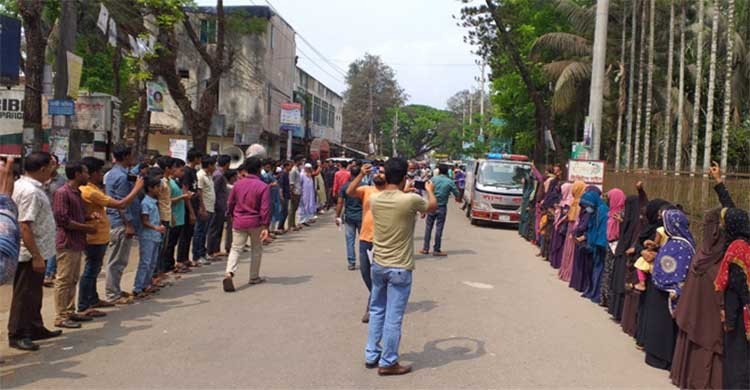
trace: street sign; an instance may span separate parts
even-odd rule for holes
[[[56,116],[75,116],[75,103],[73,100],[61,99],[53,99],[48,101],[48,111],[49,115]]]

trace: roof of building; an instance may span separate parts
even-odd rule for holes
[[[315,80],[319,83],[321,84],[333,94],[340,99],[343,100],[343,99],[342,95],[336,92],[325,84],[320,80],[312,75],[307,71],[298,65],[297,64],[296,68],[304,73],[309,77]]]

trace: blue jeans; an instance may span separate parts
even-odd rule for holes
[[[213,217],[213,213],[208,213],[208,217],[202,222],[199,217],[195,225],[195,228],[192,245],[193,261],[196,261],[201,258],[206,256],[206,242],[209,224]]]
[[[151,278],[157,263],[160,246],[160,242],[141,239],[139,242],[139,251],[140,259],[136,274],[133,292],[137,294],[146,289],[151,283]]]
[[[348,264],[352,266],[356,264],[356,255],[355,246],[357,235],[360,229],[361,222],[352,223],[348,222],[345,222],[346,249]]]
[[[398,352],[400,341],[403,318],[412,286],[412,271],[398,268],[388,268],[382,267],[376,263],[371,264],[372,289],[369,312],[370,316],[368,328],[368,338],[365,353],[366,362],[378,362],[380,367],[389,367],[398,362]]]
[[[56,273],[57,266],[56,263],[56,256],[54,255],[47,259],[46,260],[46,265],[45,278],[49,278],[53,277]]]
[[[427,215],[423,249],[425,251],[429,251],[431,237],[433,226],[437,222],[435,234],[434,252],[441,252],[441,246],[443,229],[444,227],[447,214],[447,205],[443,205],[438,207],[435,212]]]
[[[369,257],[367,252],[373,250],[373,244],[370,242],[360,240],[359,245],[360,267],[360,271],[364,282],[368,289],[368,291],[372,291],[371,264],[369,260]]]
[[[83,271],[79,281],[78,306],[78,311],[83,312],[99,302],[99,298],[96,286],[98,276],[101,270],[103,261],[107,248],[107,244],[99,245],[87,245],[85,252],[85,262]]]

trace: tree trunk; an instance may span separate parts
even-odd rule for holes
[[[19,12],[23,20],[24,35],[26,40],[25,80],[24,113],[24,128],[31,128],[35,131],[31,147],[33,151],[42,150],[43,139],[42,134],[42,101],[43,79],[47,38],[42,22],[43,0],[35,1],[19,1]]]
[[[693,113],[691,133],[691,155],[690,167],[691,177],[695,174],[697,167],[698,143],[698,133],[700,121],[702,84],[703,68],[703,43],[704,21],[704,0],[699,0],[698,15],[698,25],[697,50],[696,54],[697,62],[696,71],[695,92],[693,104]]]
[[[682,169],[683,135],[684,113],[684,94],[685,52],[685,40],[686,18],[686,8],[684,0],[681,0],[681,6],[680,29],[680,58],[679,81],[678,109],[677,118],[677,131],[675,143],[675,171],[676,175],[679,175]]]
[[[631,32],[630,61],[630,66],[628,74],[628,91],[627,114],[626,142],[625,149],[625,169],[630,170],[632,166],[632,153],[633,131],[633,115],[634,93],[634,78],[635,74],[637,26],[637,9],[638,0],[633,0],[632,5]]]
[[[734,24],[735,0],[728,0],[727,15],[727,37],[726,70],[724,98],[723,123],[721,145],[721,164],[722,172],[726,174],[727,168],[729,133],[729,128],[731,119],[732,105],[732,83],[734,60],[733,62],[734,46]]]
[[[674,43],[674,20],[675,16],[674,1],[670,0],[669,40],[667,57],[668,57],[666,98],[665,119],[663,138],[662,170],[665,175],[667,173],[670,148],[669,144],[672,126],[671,118],[672,100],[673,69]]]
[[[652,125],[651,121],[653,106],[653,83],[654,61],[655,49],[654,51],[655,29],[655,4],[656,0],[650,0],[649,25],[649,43],[648,66],[646,101],[645,126],[644,129],[644,151],[643,155],[642,168],[646,170],[650,169],[650,145]]]
[[[142,156],[146,153],[148,141],[148,133],[150,121],[150,113],[147,109],[147,97],[145,85],[139,89],[139,109],[136,118],[135,146],[136,152],[136,156]]]
[[[618,109],[617,131],[615,149],[615,162],[614,167],[617,172],[621,169],[622,134],[623,118],[625,111],[626,88],[625,79],[626,60],[627,14],[627,7],[625,3],[623,3],[622,16],[622,25],[620,65],[620,71]]]
[[[498,8],[493,0],[485,0],[489,11],[496,25],[496,29],[499,37],[502,44],[524,83],[535,108],[535,120],[537,139],[534,149],[534,161],[541,161],[544,159],[546,143],[545,131],[549,130],[552,136],[553,143],[555,147],[555,155],[558,162],[564,161],[565,157],[558,137],[554,129],[554,122],[551,109],[545,100],[543,95],[534,83],[530,72],[521,55],[519,50],[513,41],[507,29],[507,25],[503,21]]]
[[[640,129],[642,121],[643,109],[644,72],[646,67],[645,60],[645,56],[647,16],[646,7],[644,3],[642,7],[641,20],[640,50],[639,59],[639,67],[638,88],[637,109],[635,130],[634,155],[633,166],[636,167],[638,166],[640,143]]]
[[[703,168],[704,176],[706,176],[709,169],[712,158],[712,137],[714,110],[717,53],[718,49],[718,40],[720,13],[719,0],[714,0],[714,11],[712,27],[712,34],[711,49],[709,69],[707,113],[706,116],[706,128],[704,140],[704,151]]]

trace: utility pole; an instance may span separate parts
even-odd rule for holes
[[[375,153],[374,130],[373,106],[372,85],[372,80],[368,83],[369,105],[369,137],[368,135],[369,143],[368,148],[370,149],[369,151],[374,154]]]
[[[592,159],[596,160],[600,159],[602,123],[603,89],[604,85],[604,77],[606,58],[606,50],[608,18],[609,0],[597,0],[595,35],[593,49],[592,76],[591,82],[589,112],[593,129],[592,130]]]
[[[469,93],[469,126],[471,126],[473,122],[473,91],[470,90]]]
[[[54,82],[54,99],[68,99],[69,77],[68,79],[67,53],[74,51],[77,26],[77,1],[61,1],[60,28],[60,38],[56,52],[55,66],[56,72]],[[71,120],[71,116],[54,116],[52,125],[53,129],[60,130],[63,136],[70,136],[66,133],[70,130]]]
[[[393,125],[391,141],[392,141],[392,157],[398,157],[396,146],[398,134],[398,127],[399,113],[398,108],[397,108]]]
[[[479,134],[482,140],[484,136],[483,134],[484,114],[484,101],[485,79],[485,75],[486,61],[482,60],[481,68],[480,91],[480,132]]]

